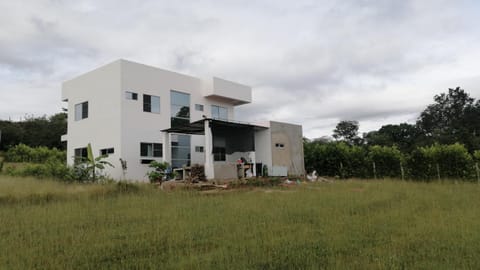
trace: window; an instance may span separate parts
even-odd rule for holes
[[[190,155],[191,143],[191,139],[190,135],[171,134],[171,141],[172,163],[172,167],[177,168],[181,167],[184,165],[190,165]]]
[[[101,149],[100,151],[100,155],[103,156],[111,154],[114,154],[114,148],[108,148],[104,149]]]
[[[140,143],[140,155],[143,157],[162,157],[163,153],[162,146],[162,144],[158,143]]]
[[[212,112],[211,112],[213,120],[214,119],[227,120],[228,120],[228,112],[227,108],[215,105],[213,105],[211,106]]]
[[[155,160],[147,159],[141,159],[140,162],[142,164],[149,164]]]
[[[284,144],[282,143],[276,143],[275,146],[277,148],[284,148]]]
[[[188,94],[172,90],[171,91],[171,127],[176,127],[185,126],[190,124],[190,95]]]
[[[200,104],[195,104],[195,110],[198,111],[204,111],[204,105]]]
[[[75,105],[75,121],[78,121],[83,119],[88,118],[88,101],[86,102],[80,103]]]
[[[226,151],[225,147],[213,147],[214,162],[215,161],[226,161]]]
[[[196,146],[195,148],[195,152],[203,153],[204,151],[204,147],[202,146]]]
[[[138,100],[138,94],[133,92],[130,92],[126,91],[125,93],[126,95],[126,99],[131,100]]]
[[[88,154],[87,149],[86,147],[82,148],[78,148],[74,149],[74,162],[76,163],[81,162],[87,159],[88,158]]]
[[[143,94],[143,108],[144,112],[160,113],[160,97],[156,96],[148,95]]]

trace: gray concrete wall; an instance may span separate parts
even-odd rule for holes
[[[272,169],[278,168],[278,171],[282,171],[282,166],[287,168],[288,175],[293,175],[298,176],[305,175],[303,144],[303,137],[302,126],[293,124],[270,121],[272,159]]]

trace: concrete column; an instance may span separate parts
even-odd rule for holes
[[[162,132],[163,142],[162,146],[163,154],[163,160],[164,162],[168,162],[171,166],[171,151],[170,134],[167,132]]]
[[[205,165],[204,163],[205,170],[205,174],[207,179],[214,179],[214,165],[213,152],[212,154],[213,148],[213,138],[210,126],[209,125],[209,121],[205,119],[204,123],[205,139],[205,147],[204,151],[205,155]]]

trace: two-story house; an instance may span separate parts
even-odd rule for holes
[[[68,132],[62,138],[67,144],[68,164],[73,164],[75,156],[86,156],[86,146],[90,143],[95,155],[108,155],[108,161],[114,164],[113,168],[107,167],[106,172],[113,179],[146,180],[146,174],[150,169],[148,165],[152,160],[169,162],[174,168],[196,164],[204,164],[207,178],[233,178],[236,173],[236,162],[242,158],[252,165],[252,175],[259,175],[265,165],[270,175],[304,175],[302,136],[302,127],[297,125],[275,122],[258,125],[235,122],[235,107],[252,102],[252,89],[244,85],[217,78],[205,80],[125,60],[118,60],[63,83],[62,90],[62,100],[68,103]],[[122,167],[122,160],[126,166]]]

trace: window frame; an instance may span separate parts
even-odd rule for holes
[[[127,100],[138,100],[138,93],[129,91],[125,91],[125,96]]]
[[[160,114],[161,110],[161,101],[160,96],[150,95],[146,94],[143,94],[143,111],[153,113]],[[157,101],[158,99],[158,112],[156,109],[155,111],[152,109],[157,108],[153,106],[154,104],[154,100]]]
[[[161,143],[141,142],[140,143],[140,157],[160,158],[163,158],[163,144]],[[146,154],[143,148],[145,145],[146,147]],[[151,147],[150,149],[148,148]]]
[[[83,101],[85,102],[78,103],[74,105],[74,115],[75,121],[80,121],[87,118],[89,114],[88,101]]]

